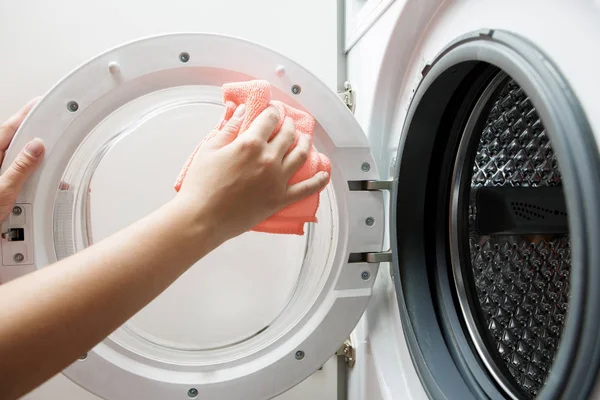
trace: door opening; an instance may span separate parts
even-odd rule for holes
[[[576,99],[552,63],[527,42],[506,32],[489,31],[458,39],[424,70],[424,77],[413,99],[398,149],[397,185],[393,195],[392,237],[396,288],[406,338],[423,385],[432,398],[552,398],[558,394],[572,398],[585,398],[597,373],[598,359],[591,356],[598,348],[592,330],[600,326],[600,320],[590,313],[600,281],[594,270],[600,269],[600,255],[594,245],[600,238],[600,224],[597,207],[600,202],[600,187],[598,150],[591,129]]]

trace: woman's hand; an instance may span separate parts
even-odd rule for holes
[[[0,176],[0,221],[3,221],[11,212],[14,204],[26,180],[36,169],[40,164],[43,158],[44,150],[44,146],[42,141],[38,139],[34,139],[22,150],[6,172]],[[33,107],[37,102],[38,98],[32,100],[24,106],[14,115],[5,122],[0,125],[0,166],[2,163],[6,152],[16,132],[25,118]]]
[[[269,141],[279,121],[279,112],[273,107],[269,107],[258,116],[243,135],[237,137],[245,109],[243,104],[236,111],[226,126],[202,147],[190,166],[186,178],[176,201],[182,201],[186,210],[191,210],[193,219],[213,222],[217,225],[209,227],[217,234],[219,241],[224,241],[250,230],[256,225],[283,208],[317,192],[325,186],[329,179],[327,173],[319,173],[305,181],[289,186],[288,182],[294,173],[306,162],[310,146],[309,138],[302,134],[294,150],[289,151],[295,140],[295,125],[289,117],[285,119],[279,133]]]

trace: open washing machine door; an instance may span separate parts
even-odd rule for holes
[[[223,111],[220,86],[228,82],[264,78],[273,85],[273,97],[310,113],[316,118],[315,145],[332,160],[332,182],[322,194],[317,224],[308,225],[305,237],[247,233],[229,242],[202,260],[159,297],[63,372],[74,382],[104,399],[268,399],[294,386],[322,366],[346,340],[368,303],[382,248],[384,225],[383,193],[368,186],[379,177],[365,135],[339,97],[305,69],[276,52],[239,39],[209,34],[173,34],[133,42],[104,53],[77,69],[55,86],[35,107],[18,132],[3,164],[8,166],[26,142],[41,135],[47,148],[44,164],[28,182],[2,232],[17,232],[1,241],[2,260],[1,283],[43,267],[85,248],[153,211],[174,196],[173,181],[192,150],[215,125]]]

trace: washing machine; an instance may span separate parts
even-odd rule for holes
[[[600,398],[596,383],[599,357],[597,327],[599,315],[596,306],[598,260],[598,149],[600,109],[595,98],[600,82],[595,72],[600,61],[599,2],[588,1],[562,2],[514,1],[352,1],[347,12],[346,45],[349,78],[354,90],[355,115],[369,138],[381,180],[393,182],[387,211],[389,218],[385,247],[391,249],[393,263],[381,265],[370,303],[353,336],[357,363],[349,373],[349,399]]]
[[[3,283],[73,254],[143,216],[170,198],[172,181],[190,151],[222,114],[220,85],[234,80],[265,79],[273,85],[273,97],[316,116],[315,146],[332,160],[331,183],[321,196],[319,222],[308,226],[304,237],[286,237],[249,233],[233,240],[194,267],[166,292],[64,371],[64,375],[90,393],[105,399],[271,398],[301,383],[339,352],[348,364],[347,397],[353,399],[595,398],[600,349],[598,312],[600,205],[600,107],[595,99],[600,83],[595,74],[599,60],[598,2],[484,1],[346,1],[347,86],[339,94],[286,54],[227,35],[192,33],[158,35],[122,44],[91,59],[55,85],[31,112],[7,152],[5,167],[29,139],[42,135],[47,147],[46,159],[19,197],[16,213],[5,222],[2,230],[23,229],[23,241],[1,241]]]

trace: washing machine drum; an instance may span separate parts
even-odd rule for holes
[[[43,137],[47,150],[43,166],[27,183],[10,218],[4,223],[3,232],[11,229],[21,233],[19,240],[3,239],[0,283],[49,265],[97,242],[152,212],[175,196],[173,184],[187,157],[223,115],[222,84],[261,78],[272,84],[272,97],[309,112],[316,118],[315,145],[332,160],[332,183],[322,192],[317,224],[307,224],[305,236],[275,235],[251,232],[231,240],[195,265],[165,292],[63,372],[85,389],[105,399],[267,399],[289,389],[323,366],[348,337],[368,303],[378,264],[366,261],[365,253],[382,251],[384,210],[383,193],[349,189],[348,183],[379,179],[365,134],[338,95],[303,68],[274,51],[238,39],[209,34],[179,34],[150,38],[123,45],[89,61],[56,85],[31,112],[14,139],[3,165],[9,165],[22,147],[35,136]]]
[[[433,398],[587,398],[598,368],[597,309],[599,259],[598,254],[600,171],[598,148],[580,105],[550,61],[529,44],[515,36],[500,32],[487,32],[456,41],[424,71],[424,77],[412,103],[398,159],[395,227],[398,260],[395,274],[402,317],[415,363],[425,386]],[[401,189],[411,187],[410,196]]]

